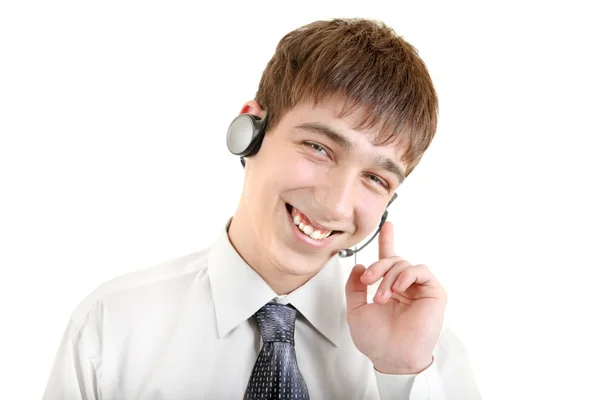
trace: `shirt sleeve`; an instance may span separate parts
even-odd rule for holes
[[[434,361],[430,366],[419,374],[411,375],[396,375],[384,374],[374,370],[381,400],[450,400],[454,399],[469,400],[480,400],[481,398],[474,376],[469,358],[464,346],[458,338],[450,331],[446,330],[440,338],[434,354]]]
[[[100,338],[99,331],[85,319],[86,323],[79,325],[72,318],[68,324],[60,343],[59,349],[54,361],[42,400],[94,400],[99,399],[97,376],[97,368],[99,361]]]

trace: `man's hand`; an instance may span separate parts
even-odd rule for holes
[[[431,365],[433,358],[432,354],[440,335],[447,299],[445,290],[424,264],[414,265],[394,254],[393,225],[388,221],[383,225],[379,235],[379,260],[365,270],[365,266],[359,264],[354,267],[346,284],[347,310],[347,318],[352,338],[356,347],[371,360],[376,370],[383,373],[401,375],[419,373]],[[383,277],[372,304],[367,304],[367,286],[376,282]]]

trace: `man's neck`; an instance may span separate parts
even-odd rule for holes
[[[304,284],[316,274],[304,275],[295,275],[287,273],[280,265],[268,255],[266,249],[258,241],[254,233],[248,231],[247,227],[250,226],[241,215],[235,215],[232,220],[228,230],[228,236],[231,243],[237,252],[242,258],[254,271],[258,273],[277,295],[285,295],[292,292]]]

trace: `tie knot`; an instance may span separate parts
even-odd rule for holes
[[[295,321],[297,311],[293,307],[282,304],[269,302],[258,311],[254,315],[258,323],[263,342],[287,342],[294,345]]]

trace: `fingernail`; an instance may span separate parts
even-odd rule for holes
[[[371,270],[366,270],[364,274],[364,276],[371,276],[373,273],[373,271]]]

